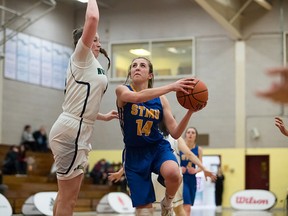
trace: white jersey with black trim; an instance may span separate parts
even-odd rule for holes
[[[180,165],[181,160],[180,159],[180,152],[178,147],[178,143],[177,140],[176,140],[169,134],[167,138],[166,138],[169,142],[171,146],[171,147],[174,151],[173,152],[176,157],[178,164]]]
[[[98,61],[94,56],[90,48],[85,46],[80,38],[74,52],[71,57],[67,70],[67,72],[64,103],[62,105],[63,112],[71,114],[74,116],[82,118],[91,121],[95,121],[100,108],[100,103],[103,96],[107,88],[108,82],[106,75],[104,70]]]

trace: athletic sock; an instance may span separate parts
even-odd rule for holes
[[[166,193],[165,192],[165,196],[163,200],[163,205],[166,207],[171,207],[172,206],[172,202],[174,198],[174,196],[169,195]]]

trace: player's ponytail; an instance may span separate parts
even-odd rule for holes
[[[111,63],[111,61],[105,49],[101,48],[100,49],[100,53],[101,53],[105,56],[108,61],[108,66],[107,70],[109,70]]]
[[[72,31],[74,32],[72,32],[73,38],[73,42],[75,48],[77,44],[83,33],[83,28],[81,27],[79,28],[78,28]]]

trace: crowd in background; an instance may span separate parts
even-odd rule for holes
[[[49,150],[48,145],[48,141],[46,131],[44,126],[41,126],[38,130],[32,131],[32,126],[28,124],[24,126],[19,145],[12,145],[9,149],[5,156],[4,161],[3,159],[1,170],[3,175],[17,175],[15,174],[26,175],[27,173],[28,167],[34,163],[33,157],[27,157],[26,154],[27,151],[40,152],[48,152]]]
[[[124,174],[120,180],[121,181],[111,183],[108,179],[109,174],[118,171],[121,167],[121,163],[119,164],[111,163],[106,160],[106,159],[103,158],[98,161],[97,161],[92,169],[89,174],[89,175],[93,180],[93,184],[98,184],[102,185],[113,184],[119,186],[119,191],[124,192],[128,191],[126,190],[127,184]]]
[[[32,166],[35,161],[32,157],[27,157],[26,154],[26,150],[24,145],[19,145],[21,146],[12,145],[14,146],[11,146],[6,154],[3,162],[2,163],[2,173],[5,175],[15,175],[17,174],[22,175],[26,175],[29,166]]]
[[[48,141],[46,131],[44,126],[41,126],[39,129],[32,132],[32,129],[31,125],[27,124],[29,125],[25,125],[22,133],[21,140],[20,144],[25,146],[25,149],[28,150],[42,152],[46,152],[49,150],[48,145]]]

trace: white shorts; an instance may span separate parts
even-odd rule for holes
[[[81,119],[66,113],[62,113],[58,118],[52,127],[49,136],[49,143],[54,157],[56,169],[57,179],[64,180],[68,180],[77,176],[85,172],[86,168],[88,164],[88,153],[92,150],[90,142],[93,130],[93,122]]]
[[[166,188],[161,185],[157,180],[158,175],[153,173],[152,174],[152,181],[153,183],[156,200],[153,204],[153,206],[157,209],[161,209],[160,204],[165,195]],[[177,191],[173,200],[173,208],[174,208],[182,204],[183,204],[183,181],[182,181]]]

